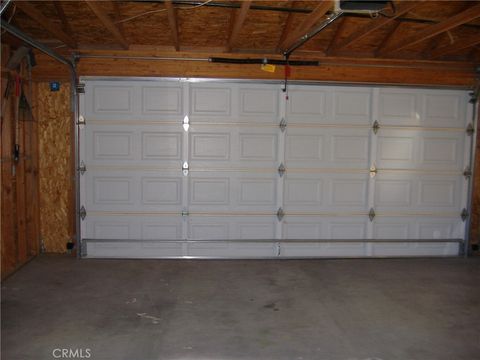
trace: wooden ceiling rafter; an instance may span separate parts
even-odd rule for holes
[[[340,50],[362,39],[376,30],[394,21],[399,17],[414,9],[422,3],[422,1],[410,2],[412,1],[408,1],[403,3],[398,4],[394,15],[387,17],[378,17],[372,20],[367,24],[358,30],[354,32],[349,36],[345,39],[334,46],[329,52],[333,53]]]
[[[334,53],[334,52],[336,48],[337,50],[339,41],[346,30],[349,19],[348,17],[342,17],[339,21],[338,27],[337,28],[325,52],[328,56]]]
[[[402,23],[401,21],[396,20],[393,26],[388,33],[377,47],[375,51],[375,56],[378,57],[378,54],[382,52],[383,50],[389,43],[394,37],[397,31]]]
[[[114,36],[117,41],[121,44],[124,49],[128,49],[129,45],[125,38],[122,34],[117,26],[111,19],[103,8],[99,4],[99,2],[92,0],[85,0],[85,2],[107,30]]]
[[[61,2],[52,0],[51,2],[54,6],[58,15],[59,18],[62,24],[63,30],[71,37],[73,37],[73,33],[74,33],[72,29],[69,21],[67,18],[62,5]]]
[[[287,49],[291,46],[300,38],[306,34],[318,21],[324,17],[326,13],[330,10],[333,5],[333,1],[329,0],[321,0],[319,4],[302,22],[299,26],[297,26],[279,47],[283,50]]]
[[[77,44],[75,40],[56,25],[49,20],[46,16],[31,3],[28,1],[16,1],[15,4],[17,7],[19,9],[38,24],[55,38],[61,40],[64,44],[73,49],[77,47]]]
[[[240,9],[233,11],[230,21],[231,21],[230,26],[231,31],[230,32],[226,47],[226,52],[230,52],[234,46],[237,40],[240,33],[242,27],[245,21],[250,7],[253,0],[246,0],[242,1]]]
[[[171,0],[165,0],[164,4],[166,9],[167,9],[167,13],[169,25],[172,35],[172,37],[174,45],[176,51],[180,51],[179,37],[178,24],[176,10],[173,5]]]
[[[279,53],[281,50],[281,46],[286,39],[287,35],[292,31],[292,29],[294,22],[295,17],[295,13],[290,12],[288,15],[284,25],[278,42],[276,48]],[[291,0],[291,8],[295,8],[295,2]]]
[[[480,35],[478,35],[465,38],[461,39],[461,40],[448,45],[440,46],[432,50],[428,55],[429,59],[434,59],[459,51],[476,46],[476,45],[480,44]]]
[[[399,41],[389,43],[385,48],[378,53],[379,56],[387,56],[397,52],[407,47],[414,45],[466,23],[476,19],[476,18],[480,17],[480,3],[463,11],[445,20],[430,26],[406,38],[398,40]]]

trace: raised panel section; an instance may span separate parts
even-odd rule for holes
[[[366,228],[365,223],[340,222],[339,222],[331,222],[329,229],[329,239],[361,239],[365,238],[365,232]]]
[[[416,101],[417,97],[415,93],[396,93],[382,92],[379,101],[379,117],[380,123],[391,124],[391,125],[398,124],[402,124],[414,122],[418,122],[420,120],[420,116],[417,111],[417,106]]]
[[[133,132],[97,131],[93,131],[93,142],[94,146],[93,153],[94,159],[116,159],[114,160],[132,159],[133,155],[132,149],[133,145]]]
[[[142,179],[142,204],[157,205],[180,205],[182,197],[182,180],[178,178],[161,178],[150,177]]]
[[[141,134],[142,140],[142,159],[147,160],[181,160],[182,138],[182,133],[170,133],[148,132]]]
[[[243,133],[239,135],[240,147],[240,160],[255,161],[275,161],[277,158],[277,138],[275,135],[263,134],[262,135],[256,134],[249,134]]]
[[[240,185],[239,190],[239,205],[275,205],[276,184],[275,180],[263,179],[240,179],[239,181]]]
[[[230,135],[226,133],[217,134],[203,133],[195,133],[191,135],[191,158],[194,160],[228,160],[230,157]]]
[[[238,223],[238,229],[239,239],[275,239],[275,223]]]
[[[182,231],[181,222],[176,223],[164,223],[150,222],[146,222],[142,224],[141,229],[142,239],[149,240],[172,240],[181,239]],[[149,247],[154,247],[155,243],[145,243]],[[177,247],[179,244],[172,243]]]
[[[93,109],[95,113],[133,113],[133,87],[113,86],[95,86],[93,89]]]
[[[327,114],[326,107],[326,91],[318,89],[312,90],[291,89],[289,92],[289,98],[287,102],[287,117],[289,121],[303,120],[301,121],[311,120],[324,121]]]
[[[434,137],[423,137],[421,147],[421,163],[439,163],[450,164],[455,163],[458,157],[458,141],[456,138]]]
[[[373,236],[374,239],[384,240],[395,239],[409,239],[409,227],[408,223],[401,223],[383,222],[379,223],[374,223]]]
[[[284,239],[293,239],[291,240],[300,239],[322,239],[322,223],[318,222],[311,221],[313,222],[292,221],[288,220],[289,221],[284,221],[283,228]]]
[[[419,188],[419,194],[418,198],[420,206],[442,206],[449,207],[455,205],[455,199],[458,199],[459,194],[456,194],[456,181],[440,180],[421,180]]]
[[[438,94],[430,94],[425,96],[425,121],[433,126],[435,125],[440,126],[445,126],[460,127],[464,125],[464,121],[461,117],[460,104],[460,97],[455,95],[445,94],[442,95]]]
[[[309,160],[318,161],[322,160],[323,136],[317,135],[291,135],[287,134],[286,139],[286,160],[289,161],[301,160],[302,161],[307,161]]]
[[[189,239],[196,240],[225,240],[229,239],[229,228],[227,223],[202,222],[204,223],[190,223],[189,230]],[[212,247],[223,247],[227,244],[216,243],[218,244],[212,243]]]
[[[312,205],[321,206],[323,198],[322,190],[323,186],[323,181],[319,179],[305,179],[287,178],[285,181],[285,206],[296,205]]]
[[[94,204],[129,204],[133,202],[132,195],[132,190],[133,182],[132,178],[124,177],[93,177],[93,200]]]
[[[345,136],[335,135],[332,140],[332,161],[338,161],[342,162],[349,161],[357,161],[362,160],[364,161],[368,159],[368,137],[356,136]]]
[[[182,115],[182,87],[163,87],[142,87],[142,113],[148,115]]]
[[[191,91],[190,108],[191,106],[190,113],[193,115],[226,116],[231,116],[231,89],[227,87],[192,87]]]
[[[330,200],[330,204],[333,206],[357,206],[366,207],[367,199],[367,180],[359,180],[333,179],[331,183]]]
[[[334,96],[334,102],[335,106],[334,111],[334,118],[336,122],[343,121],[353,123],[362,123],[367,124],[370,122],[371,92],[370,90],[364,90],[362,91],[358,90],[354,91],[350,90],[336,90]]]
[[[130,239],[130,225],[128,222],[110,221],[99,221],[93,223],[93,238],[98,239]]]
[[[268,117],[273,119],[278,117],[278,90],[274,89],[262,89],[240,88],[240,115],[242,116],[255,118],[258,117]]]
[[[394,162],[410,162],[414,161],[414,139],[410,137],[399,137],[383,136],[379,136],[378,140],[377,153],[377,159],[388,167],[389,163]]]
[[[412,185],[411,180],[377,180],[375,183],[375,205],[381,207],[405,207],[411,205]]]
[[[193,179],[190,179],[190,203],[196,205],[227,205],[229,200],[229,179],[223,178],[216,178],[206,179],[197,178]]]
[[[421,221],[418,225],[418,237],[421,239],[447,239],[452,238],[452,225],[448,222],[441,222],[435,221],[431,222],[425,221]]]

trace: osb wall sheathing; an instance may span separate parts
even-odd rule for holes
[[[52,252],[61,253],[66,251],[66,243],[72,240],[73,227],[72,222],[72,203],[71,148],[72,140],[71,133],[70,84],[61,82],[60,90],[52,93],[48,83],[37,83],[37,90],[38,105],[37,113],[39,128],[39,161],[40,183],[40,233],[45,252]]]

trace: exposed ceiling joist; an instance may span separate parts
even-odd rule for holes
[[[68,20],[66,16],[62,5],[61,2],[52,0],[52,3],[54,6],[56,10],[62,24],[62,26],[65,32],[70,36],[72,36],[73,32],[73,31]]]
[[[168,19],[169,24],[172,35],[173,40],[176,51],[179,51],[180,47],[179,43],[178,26],[177,18],[176,14],[176,10],[173,5],[171,0],[166,0],[165,3],[165,8],[167,9]]]
[[[246,19],[248,11],[251,5],[252,0],[243,1],[239,10],[235,10],[234,14],[231,18],[231,30],[226,47],[227,51],[231,51],[235,43],[238,38],[240,31]]]
[[[34,5],[27,1],[16,1],[15,4],[19,9],[36,22],[40,25],[54,37],[60,40],[71,48],[76,48],[77,46],[75,40],[56,25],[54,24],[35,7]]]
[[[287,35],[291,32],[293,25],[294,17],[294,13],[289,13],[286,20],[285,24],[282,29],[282,32],[279,39],[277,46],[277,51],[280,51],[282,43],[286,40]],[[295,2],[291,1],[291,8],[295,8]]]
[[[440,34],[454,28],[480,17],[480,4],[472,7],[439,23],[430,26],[405,39],[394,42],[391,43],[382,50],[378,55],[383,56],[397,52],[409,46],[411,46]]]
[[[285,40],[280,47],[282,49],[288,49],[312,28],[328,11],[333,6],[333,2],[329,0],[321,0],[320,4],[305,18],[302,22]]]
[[[381,42],[379,46],[378,45],[375,51],[375,56],[378,57],[381,52],[387,47],[390,42],[394,37],[398,29],[402,23],[402,22],[397,20],[389,32],[384,38]]]
[[[394,15],[387,17],[378,17],[369,22],[368,24],[354,32],[348,37],[344,40],[335,45],[330,51],[333,52],[340,50],[352,44],[353,43],[362,39],[376,30],[386,25],[401,16],[412,10],[416,7],[421,4],[421,1],[414,2],[408,1],[399,4],[396,9]]]
[[[466,49],[480,44],[480,35],[460,39],[456,42],[445,46],[442,46],[432,50],[429,57],[433,59],[452,53]]]
[[[105,11],[101,7],[99,2],[92,0],[85,0],[86,3],[94,13],[104,26],[116,39],[120,43],[124,49],[128,49],[129,45],[117,26],[113,22]]]
[[[339,40],[340,39],[347,28],[348,18],[344,17],[339,20],[339,23],[334,35],[333,35],[331,40],[325,52],[328,55],[332,54],[338,47],[337,47]]]

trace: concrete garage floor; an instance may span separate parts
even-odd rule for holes
[[[77,260],[64,256],[40,256],[4,282],[2,289],[2,360],[55,359],[54,349],[83,349],[83,358],[97,359],[134,360],[167,359],[175,360],[298,359],[336,359],[349,360],[372,359],[471,360],[480,359],[480,259],[414,259],[235,261]]]

